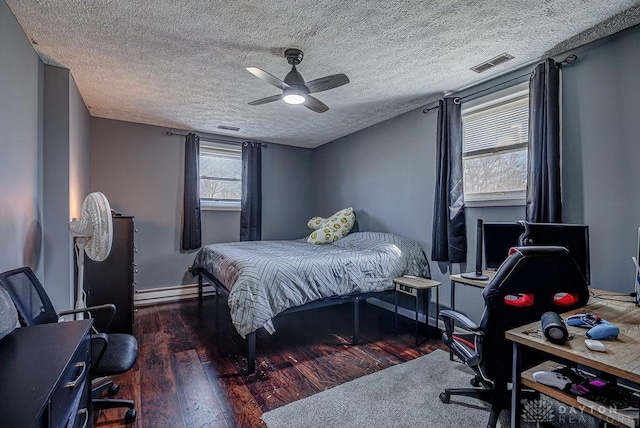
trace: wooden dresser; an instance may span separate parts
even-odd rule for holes
[[[79,428],[92,426],[90,379],[91,348],[90,333],[91,319],[18,328],[0,341],[0,425],[8,427],[68,427]]]

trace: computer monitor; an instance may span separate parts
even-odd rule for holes
[[[547,223],[528,223],[529,230],[526,245],[554,245],[566,247],[586,279],[587,284],[590,284],[590,265],[589,242],[589,233],[587,225],[575,224]]]
[[[508,258],[510,248],[519,246],[519,237],[525,230],[523,226],[517,222],[506,223],[492,222],[486,222],[483,224],[484,240],[485,266],[486,270],[497,270],[504,260]]]

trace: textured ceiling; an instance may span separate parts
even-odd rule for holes
[[[208,0],[29,0],[5,0],[45,63],[69,67],[92,116],[240,137],[312,148],[427,104],[442,93],[455,90],[538,59],[549,53],[559,53],[640,22],[638,2],[622,0],[471,1],[271,0],[214,1]],[[322,115],[281,101],[253,107],[246,103],[280,92],[246,71],[245,66],[256,66],[282,79],[291,68],[281,54],[288,46],[303,49],[305,57],[298,69],[307,81],[331,74],[345,73],[352,83],[316,95],[331,109]],[[507,51],[516,59],[480,75],[469,68]],[[217,125],[239,126],[240,132],[220,131]]]

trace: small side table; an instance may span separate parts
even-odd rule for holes
[[[397,332],[398,300],[398,292],[413,296],[415,300],[415,332],[416,346],[418,346],[418,297],[419,291],[422,291],[422,298],[423,310],[425,314],[427,328],[429,324],[429,307],[428,302],[425,301],[425,297],[431,288],[436,288],[436,329],[437,327],[439,312],[439,290],[440,282],[420,277],[411,277],[405,276],[403,277],[394,278],[395,290],[395,327]]]

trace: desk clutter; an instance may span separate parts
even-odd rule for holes
[[[561,366],[551,371],[538,371],[533,373],[534,380],[540,384],[556,388],[576,398],[577,402],[602,414],[615,419],[626,426],[635,427],[640,419],[640,393],[630,388],[599,378],[579,369]]]

